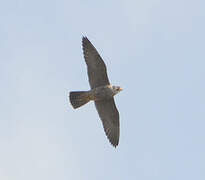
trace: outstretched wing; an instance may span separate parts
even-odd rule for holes
[[[111,144],[115,147],[117,146],[119,142],[120,128],[119,117],[119,113],[116,107],[114,100],[114,98],[111,99],[98,101],[95,101],[95,105],[99,115],[101,119],[103,124],[104,130]]]
[[[87,37],[83,37],[82,39],[82,43],[84,56],[87,66],[89,81],[90,85],[92,89],[97,87],[106,85],[110,84],[109,81],[107,74],[106,67],[106,66],[103,60],[95,48],[88,39]]]

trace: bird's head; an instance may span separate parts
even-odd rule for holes
[[[114,92],[114,94],[116,94],[123,90],[120,86],[112,86],[112,88]]]

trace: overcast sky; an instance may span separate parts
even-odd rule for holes
[[[0,5],[0,131],[0,180],[116,180],[183,180],[205,180],[205,48],[205,0],[112,0],[97,1],[91,0],[77,0],[73,1],[65,0],[1,0]],[[86,67],[82,54],[81,39],[83,35],[89,38],[103,58],[106,64],[109,77],[112,84],[122,86],[124,90],[115,97],[116,104],[120,113],[121,131],[119,146],[115,149],[109,143],[105,135],[101,122],[92,102],[74,111],[68,101],[68,91],[89,89]]]

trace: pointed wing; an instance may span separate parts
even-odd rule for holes
[[[119,141],[120,128],[119,117],[119,113],[116,107],[114,100],[114,98],[111,98],[113,99],[99,101],[95,101],[95,105],[99,115],[101,119],[103,124],[104,130],[111,144],[115,147],[118,145]]]
[[[95,48],[87,38],[88,37],[83,37],[82,40],[83,51],[85,60],[86,61],[88,74],[89,80],[90,85],[92,89],[97,87],[106,85],[110,84],[109,81],[107,74],[106,67],[106,66],[103,60]]]

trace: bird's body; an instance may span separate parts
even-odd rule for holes
[[[106,86],[102,86],[94,88],[88,91],[76,91],[70,92],[70,97],[71,103],[75,109],[89,102],[90,101],[99,101],[112,99],[118,92],[122,90],[119,86],[105,85]]]
[[[91,100],[97,101],[102,100],[110,99],[111,98],[118,93],[116,90],[117,88],[122,89],[119,87],[116,88],[116,86],[108,85],[104,85],[106,86],[101,86],[90,90],[89,92],[91,95]]]
[[[119,142],[119,113],[116,107],[113,97],[123,89],[118,86],[114,86],[110,85],[106,70],[106,67],[102,59],[95,48],[87,38],[83,37],[82,41],[84,56],[87,66],[89,81],[92,90],[86,91],[74,91],[70,92],[70,101],[72,105],[75,109],[80,107],[90,101],[94,101],[97,110],[100,117],[102,121],[105,132],[111,144],[116,147]]]

